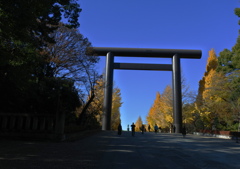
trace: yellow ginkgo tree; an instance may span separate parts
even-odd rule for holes
[[[105,80],[101,79],[96,83],[95,88],[95,96],[93,102],[91,103],[91,107],[89,111],[94,115],[100,125],[102,125],[103,104],[104,96],[104,81]],[[121,123],[121,119],[120,108],[122,104],[121,91],[118,87],[114,87],[113,90],[112,99],[112,103],[111,122],[111,129],[113,130],[117,130],[118,125]]]
[[[152,129],[155,125],[158,125],[158,127],[165,128],[171,128],[171,126],[173,122],[173,117],[172,98],[172,90],[170,86],[167,86],[164,91],[162,95],[158,92],[157,92],[155,100],[153,105],[150,109],[146,119],[147,119],[147,123],[151,126]]]

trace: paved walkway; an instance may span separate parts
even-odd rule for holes
[[[146,133],[145,134],[137,133],[135,137],[131,136],[130,132],[123,132],[123,136],[117,136],[116,132],[106,131],[76,141],[56,142],[17,141],[0,139],[0,168],[3,169],[85,169],[93,169],[97,168],[102,169],[153,169],[157,168],[164,169],[198,169],[202,168],[207,169],[229,169],[240,168],[240,144],[230,140],[216,138],[212,138],[192,135],[188,135],[184,139],[180,134]]]

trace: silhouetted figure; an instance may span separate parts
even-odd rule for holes
[[[118,135],[121,135],[122,133],[122,127],[120,123],[119,122],[118,129]]]
[[[144,134],[145,128],[143,124],[142,123],[141,132],[142,130],[142,134]]]
[[[185,125],[182,129],[182,134],[184,138],[186,135],[186,130]]]
[[[149,124],[148,129],[149,133],[151,129],[150,125]]]
[[[129,125],[128,123],[127,130],[128,132],[129,130]]]
[[[131,128],[132,132],[132,136],[135,136],[135,125],[136,124],[132,123]]]
[[[175,133],[176,128],[177,127],[173,126],[173,133]]]
[[[158,131],[158,127],[156,123],[154,127],[155,133],[159,132]]]

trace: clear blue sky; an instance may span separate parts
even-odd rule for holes
[[[119,1],[109,0],[79,0],[82,10],[80,17],[80,32],[87,37],[94,47],[118,47],[141,48],[178,49],[201,49],[203,54],[201,59],[181,59],[182,72],[192,90],[198,91],[198,83],[204,73],[209,50],[214,48],[217,54],[226,48],[230,50],[236,42],[238,35],[238,30],[240,27],[238,24],[238,18],[234,13],[234,9],[240,6],[239,0],[147,0],[123,0]],[[172,72],[154,71],[116,70],[114,72],[114,85],[121,89],[121,93],[123,105],[120,110],[123,129],[126,129],[127,125],[135,122],[140,115],[144,121],[155,99],[157,90],[162,93],[167,85],[171,85],[172,81]],[[134,58],[116,57],[114,62],[139,63],[171,63],[171,59]],[[105,65],[105,57],[101,57],[101,60],[98,66],[99,73],[103,73]]]

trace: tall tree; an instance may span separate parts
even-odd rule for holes
[[[75,27],[75,28],[79,26],[78,18],[81,11],[80,7],[76,0],[44,0],[40,1],[34,0],[14,1],[10,1],[0,0],[0,9],[1,13],[0,18],[1,18],[0,27],[0,34],[1,40],[6,42],[10,40],[17,40],[27,44],[33,44],[37,47],[41,47],[42,41],[54,41],[49,37],[49,33],[58,28],[59,23],[63,17],[67,20],[66,24],[70,27]],[[10,23],[12,24],[5,24]]]
[[[104,95],[104,82],[103,78],[100,78],[96,83],[95,87],[94,85],[94,90],[95,96],[93,100],[90,105],[89,109],[88,109],[87,113],[97,119],[97,121],[101,126],[102,124],[103,105]],[[115,87],[113,88],[112,103],[111,124],[111,129],[116,131],[118,126],[120,122],[121,124],[121,117],[120,108],[122,104],[121,91],[119,88]]]
[[[135,123],[135,131],[141,131],[142,126],[143,124],[142,117],[141,119],[140,115]]]
[[[62,24],[60,24],[60,27],[49,36],[54,39],[57,43],[47,43],[47,45],[44,49],[44,54],[47,54],[48,56],[49,65],[52,71],[54,77],[71,78],[79,82],[87,80],[87,76],[94,76],[91,74],[97,74],[94,69],[95,64],[99,61],[99,57],[90,55],[86,55],[87,48],[91,46],[91,44],[88,39],[83,36],[77,29],[70,29],[66,27]],[[92,80],[96,82],[96,79]]]
[[[217,73],[216,71],[218,64],[218,60],[215,52],[213,48],[212,50],[209,51],[209,55],[206,66],[206,70],[202,79],[199,83],[199,87],[198,94],[196,102],[197,110],[199,110],[200,116],[202,119],[205,125],[205,127],[211,128],[213,124],[214,120],[215,117],[216,119],[216,112],[213,108],[213,105],[211,101],[212,99],[211,94],[210,94],[213,87],[213,80],[215,77]]]
[[[74,80],[75,84],[81,95],[80,98],[82,102],[82,110],[79,117],[79,123],[83,123],[83,120],[86,118],[87,110],[89,107],[95,96],[94,89],[95,83],[99,77],[95,69],[95,65],[98,61],[100,57],[94,56],[86,55],[86,49],[92,45],[77,29],[70,29],[62,25],[49,36],[56,40],[55,44],[49,43],[44,49],[44,54],[48,56],[48,67],[46,67],[52,76],[55,77],[65,78]]]
[[[116,130],[118,129],[118,125],[121,123],[121,119],[120,108],[122,104],[121,97],[121,92],[119,88],[117,87],[116,86],[113,90],[112,108],[111,121],[111,128],[112,130]]]
[[[238,69],[240,69],[240,36],[238,36],[236,44],[232,47],[232,51],[227,49],[224,49],[221,53],[220,51],[220,56],[218,58],[218,71],[222,71],[224,73],[229,73]],[[239,17],[240,17],[240,8],[236,8],[235,10],[235,14]],[[240,25],[240,22],[239,23]]]
[[[1,93],[0,100],[4,100],[3,106],[1,107],[1,111],[10,112],[8,111],[21,112],[25,112],[28,100],[31,100],[32,96],[37,95],[43,88],[47,89],[45,84],[51,83],[56,85],[48,91],[53,91],[53,89],[60,89],[59,84],[59,80],[47,80],[44,82],[39,83],[39,79],[35,76],[40,72],[44,72],[42,70],[46,65],[46,56],[42,56],[40,53],[46,42],[54,43],[54,39],[49,36],[52,31],[58,28],[58,25],[63,16],[68,20],[65,26],[74,27],[79,27],[78,19],[79,13],[81,10],[76,1],[65,0],[55,1],[57,0],[39,1],[34,0],[16,1],[8,1],[0,0],[0,49],[1,53],[0,60],[0,91]],[[29,109],[31,109],[32,105],[28,105]],[[41,89],[35,90],[41,86]],[[59,91],[55,93],[58,95]],[[61,84],[63,84],[62,80]]]
[[[197,98],[196,102],[198,106],[202,106],[201,105],[203,102],[203,95],[204,91],[206,93],[205,89],[210,87],[211,83],[211,78],[215,72],[217,68],[218,64],[218,60],[215,52],[214,49],[212,49],[209,51],[209,55],[206,66],[206,70],[203,77],[199,82],[199,86]],[[207,77],[207,81],[206,79]]]
[[[173,122],[173,98],[172,89],[170,85],[167,85],[167,86],[164,91],[162,95],[162,103],[163,101],[162,107],[164,115],[164,117],[165,121],[163,127],[170,127],[170,129]]]
[[[237,37],[237,43],[231,48],[233,50],[225,49],[220,53],[218,59],[213,49],[210,51],[205,73],[202,79],[200,80],[199,85],[198,95],[196,100],[196,104],[195,111],[196,118],[201,119],[203,127],[211,129],[213,124],[218,129],[225,130],[234,129],[234,124],[239,119],[237,118],[240,114],[240,104],[239,100],[240,90],[239,84],[240,80],[240,71],[239,73],[240,65],[240,37]],[[235,8],[235,14],[240,18],[240,8]]]
[[[216,88],[217,89],[213,90],[213,93],[211,94],[219,96],[219,99],[215,99],[218,104],[219,102],[219,106],[217,106],[220,110],[218,111],[222,121],[224,121],[222,123],[229,125],[234,124],[237,120],[239,124],[238,117],[240,114],[240,106],[239,108],[240,102],[239,104],[240,96],[239,98],[240,93],[240,89],[239,85],[240,79],[240,71],[239,73],[240,65],[240,36],[238,36],[236,44],[232,47],[232,50],[226,49],[223,50],[218,58],[218,66],[217,71],[219,75],[221,75],[222,76],[218,79],[214,80],[214,81]],[[236,8],[235,10],[235,14],[239,17],[240,17],[240,8]]]
[[[153,105],[150,109],[148,114],[147,119],[148,124],[152,127],[156,124],[160,127],[163,128],[168,128],[170,129],[173,122],[173,118],[172,95],[172,88],[168,85],[165,89],[162,95],[158,92],[157,91],[156,98]]]
[[[237,102],[236,104],[236,102],[239,97],[235,97],[233,96],[234,94],[232,93],[237,93],[232,85],[232,81],[235,77],[232,74],[226,77],[222,72],[219,72],[213,77],[212,81],[212,85],[211,89],[209,89],[206,95],[205,102],[207,103],[205,103],[211,111],[215,113],[215,124],[213,125],[218,125],[218,127],[216,128],[223,129],[222,127],[231,126],[233,122],[233,121],[237,119],[237,114],[239,111],[239,107]],[[220,125],[216,123],[216,122],[220,123]]]
[[[162,101],[161,103],[161,96],[159,92],[157,92],[156,95],[156,97],[152,106],[150,109],[146,118],[148,125],[150,125],[152,129],[155,125],[155,124],[159,124],[160,122],[158,117],[160,113],[159,111],[160,111],[162,106],[161,105]],[[160,118],[160,120],[162,119],[164,118]]]
[[[162,94],[158,93],[157,91],[156,98],[153,105],[150,109],[148,114],[146,118],[149,126],[150,125],[152,127],[156,124],[167,131],[171,131],[173,123],[173,96],[172,89],[170,85],[167,85]],[[183,114],[185,122],[190,122],[191,116],[192,111],[188,110],[191,107],[186,105],[191,105],[195,101],[195,97],[193,92],[189,90],[189,87],[186,82],[186,80],[182,75],[182,80],[181,84],[182,86]]]

